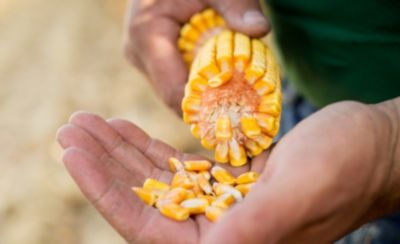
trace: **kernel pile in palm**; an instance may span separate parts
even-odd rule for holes
[[[260,39],[250,38],[246,35],[228,30],[223,24],[218,15],[211,10],[206,10],[214,13],[211,17],[202,13],[195,15],[182,29],[179,41],[179,46],[184,56],[195,56],[191,64],[188,82],[185,88],[185,94],[182,104],[184,122],[191,125],[191,131],[193,135],[201,140],[201,144],[206,148],[214,151],[216,161],[220,163],[229,163],[234,166],[241,166],[247,164],[247,157],[257,156],[271,145],[274,137],[279,131],[282,97],[279,67],[271,51]]]
[[[214,222],[231,206],[235,203],[242,201],[252,186],[258,178],[257,172],[247,172],[235,178],[226,170],[218,166],[213,166],[208,160],[187,161],[181,162],[175,158],[170,158],[169,161],[170,170],[175,173],[169,185],[156,179],[149,178],[145,181],[142,187],[133,187],[132,189],[142,201],[148,205],[156,207],[165,216],[178,221],[183,221],[194,215],[203,214],[211,221]]]

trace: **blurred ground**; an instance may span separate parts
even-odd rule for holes
[[[49,243],[66,244],[104,244],[124,242],[85,200],[65,170],[60,160],[61,151],[55,141],[55,135],[57,128],[67,121],[70,114],[77,110],[85,110],[97,113],[106,117],[121,117],[135,122],[153,136],[161,139],[185,151],[198,151],[198,144],[191,136],[187,127],[158,100],[143,76],[127,64],[121,52],[122,12],[124,3],[110,0],[0,0],[0,184],[0,244],[45,244]]]

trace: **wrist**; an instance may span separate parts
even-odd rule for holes
[[[376,168],[382,173],[378,175],[381,179],[376,202],[372,208],[374,208],[374,213],[372,217],[377,217],[394,211],[400,208],[400,181],[400,97],[371,106],[373,113],[374,128],[377,136],[377,146],[379,149],[379,160],[375,163],[379,164]]]

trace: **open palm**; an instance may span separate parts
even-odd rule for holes
[[[131,186],[141,186],[146,178],[155,178],[165,182],[170,182],[173,176],[168,168],[167,159],[172,156],[182,160],[200,158],[200,156],[185,154],[179,152],[170,146],[158,140],[152,138],[139,128],[128,121],[117,119],[106,121],[100,117],[86,112],[79,112],[72,115],[69,123],[60,128],[58,135],[58,140],[64,149],[63,160],[69,172],[85,195],[96,208],[111,225],[129,242],[172,243],[198,243],[211,226],[210,222],[202,215],[183,222],[176,222],[161,215],[158,210],[143,204],[137,196],[131,192]],[[235,175],[251,170],[261,172],[268,156],[266,152],[254,159],[250,165],[239,168],[231,168],[221,164]]]

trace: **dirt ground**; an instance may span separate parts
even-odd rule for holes
[[[199,151],[198,142],[190,136],[189,129],[180,120],[160,102],[143,76],[126,62],[121,51],[122,35],[123,2],[107,0],[0,0],[0,185],[0,244],[54,244],[104,244],[124,242],[85,200],[74,183],[65,170],[60,159],[61,150],[55,141],[56,129],[67,121],[70,114],[79,109],[94,112],[106,117],[121,117],[135,122],[153,136],[161,139],[185,151]]]

